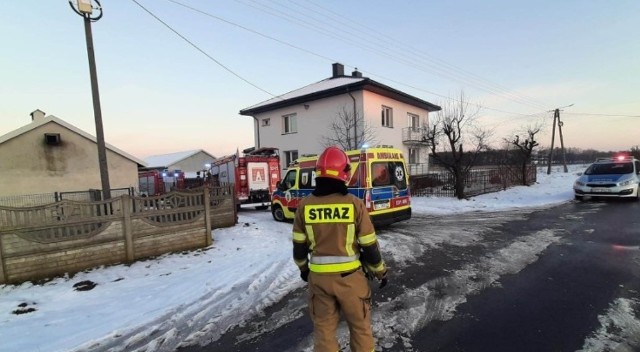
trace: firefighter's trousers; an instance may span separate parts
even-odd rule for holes
[[[336,335],[337,328],[341,312],[348,324],[350,332],[350,346],[352,352],[373,352],[375,347],[371,324],[371,293],[368,282],[361,269],[349,274],[320,274],[311,272],[309,276],[309,305],[310,313],[314,326],[314,352],[336,352],[340,350]]]

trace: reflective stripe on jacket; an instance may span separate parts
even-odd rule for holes
[[[317,273],[339,273],[352,271],[357,269],[361,266],[360,255],[366,261],[367,267],[372,268],[376,271],[381,271],[385,269],[378,247],[376,234],[372,222],[363,202],[352,194],[342,195],[338,193],[320,197],[310,195],[300,201],[294,220],[293,231],[294,261],[302,271],[308,269]]]

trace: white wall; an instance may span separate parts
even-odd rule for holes
[[[353,99],[347,94],[340,96],[336,96],[308,102],[308,109],[302,104],[271,111],[257,115],[259,129],[260,147],[276,147],[280,149],[281,163],[281,169],[286,168],[283,152],[290,150],[298,150],[299,156],[306,154],[320,154],[324,148],[324,142],[323,137],[331,136],[330,126],[345,106],[348,112],[353,110]],[[283,115],[297,114],[297,133],[283,134]],[[361,113],[361,92],[354,92],[353,95],[356,100],[356,109]],[[270,118],[270,126],[261,126],[264,118]],[[257,134],[254,134],[256,145],[258,145]]]
[[[380,144],[390,145],[402,151],[406,158],[408,158],[408,146],[404,145],[402,139],[402,129],[409,127],[408,113],[420,116],[421,123],[428,123],[428,110],[424,109],[388,98],[372,92],[364,91],[365,119],[374,128],[376,136]],[[382,127],[381,110],[383,105],[393,109],[393,127]],[[422,125],[420,127],[427,127]]]
[[[283,151],[298,150],[299,156],[306,154],[320,154],[324,148],[323,138],[332,134],[330,128],[331,124],[345,106],[348,111],[352,112],[354,102],[348,94],[307,102],[308,108],[301,104],[279,109],[256,115],[258,121],[254,128],[254,135],[256,146],[258,145],[258,133],[255,133],[255,128],[259,128],[259,147],[275,147],[280,149],[281,163],[282,170],[286,168]],[[359,114],[364,111],[364,119],[371,128],[378,144],[392,145],[408,156],[408,148],[402,143],[402,129],[409,126],[407,113],[411,113],[419,116],[421,123],[428,120],[428,111],[409,104],[404,103],[367,91],[360,90],[352,93],[356,101],[356,108]],[[283,115],[297,113],[297,133],[283,134]],[[393,128],[381,127],[381,109],[382,105],[393,108]],[[270,126],[262,126],[262,120],[270,118]],[[358,126],[359,130],[364,126]]]

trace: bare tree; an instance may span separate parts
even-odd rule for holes
[[[329,136],[323,136],[323,145],[326,146],[336,145],[345,150],[352,150],[360,148],[363,144],[375,144],[376,140],[374,130],[364,119],[362,115],[358,112],[350,111],[345,105],[339,110],[331,124]]]
[[[640,146],[637,145],[630,148],[630,152],[636,159],[640,159]]]
[[[465,198],[465,179],[474,165],[480,152],[487,148],[486,142],[489,132],[481,130],[473,123],[480,111],[479,106],[470,104],[467,101],[463,91],[458,99],[451,99],[442,104],[442,110],[437,112],[427,133],[427,140],[430,145],[432,157],[448,171],[453,178],[455,195],[459,199]]]
[[[520,177],[522,185],[527,185],[527,169],[531,162],[533,151],[539,144],[535,139],[535,136],[541,131],[542,127],[541,125],[536,125],[527,127],[527,137],[523,140],[521,140],[520,135],[516,135],[511,141],[505,140],[515,147],[517,152],[515,161],[520,168]]]

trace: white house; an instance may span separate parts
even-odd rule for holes
[[[274,147],[280,150],[283,170],[299,156],[306,154],[319,154],[336,137],[335,126],[340,125],[345,116],[357,116],[355,126],[346,125],[339,133],[346,134],[349,144],[359,148],[365,143],[380,145],[391,145],[403,151],[412,174],[427,172],[428,166],[428,145],[424,137],[428,128],[429,112],[441,110],[438,106],[365,77],[359,71],[353,71],[351,76],[345,76],[343,64],[333,63],[331,77],[241,110],[239,114],[254,117],[254,136],[256,148],[263,147]],[[367,132],[366,136],[361,135],[363,131]]]

